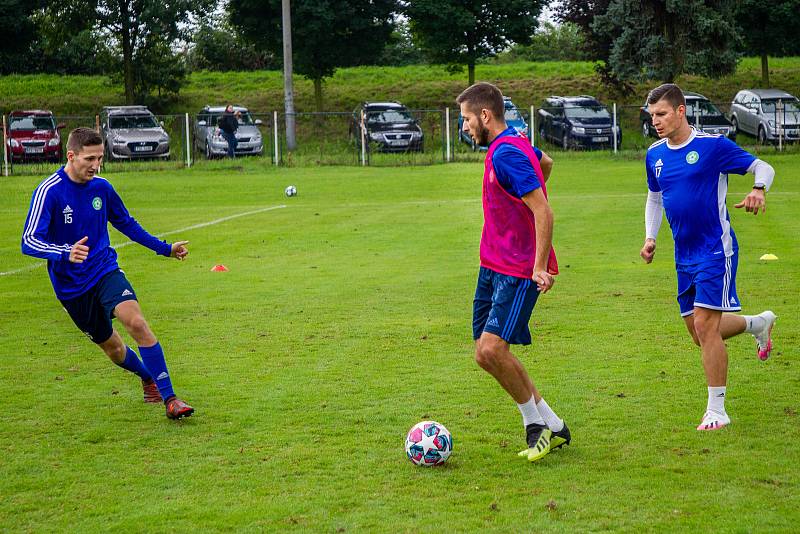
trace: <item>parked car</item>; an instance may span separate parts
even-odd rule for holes
[[[553,96],[546,98],[538,110],[539,130],[540,139],[544,139],[559,144],[564,150],[572,147],[595,148],[607,148],[613,144],[616,135],[618,147],[621,143],[621,128],[613,125],[613,118],[607,107],[592,96],[582,95],[580,96]]]
[[[725,116],[709,99],[698,93],[683,91],[686,103],[686,114],[689,124],[706,133],[713,134],[722,134],[732,140],[736,139],[736,130],[731,123]],[[658,134],[652,124],[652,118],[648,110],[647,101],[640,109],[640,119],[642,136],[658,138]]]
[[[12,111],[9,115],[7,138],[7,151],[12,162],[47,161],[58,162],[62,160],[62,145],[59,130],[64,128],[65,124],[57,124],[51,111],[44,110],[27,110],[23,111]]]
[[[361,117],[364,113],[365,134],[368,146],[372,145],[382,152],[393,152],[424,151],[424,133],[418,122],[411,114],[408,108],[397,102],[364,102],[354,110],[350,127],[350,135],[358,146],[361,142]]]
[[[744,132],[755,136],[761,144],[770,141],[777,141],[780,125],[783,131],[783,139],[787,141],[795,141],[800,140],[800,101],[795,97],[787,92],[775,89],[749,89],[738,91],[731,105],[731,121],[735,130]],[[779,101],[782,106],[782,112],[780,112]]]
[[[504,114],[506,123],[509,127],[513,127],[520,133],[526,136],[529,134],[529,128],[523,116],[515,105],[508,96],[504,96]],[[488,146],[477,145],[469,134],[463,130],[463,117],[459,113],[458,124],[459,140],[471,146],[473,151],[479,150],[484,151],[488,150]]]
[[[107,160],[124,159],[155,158],[167,159],[170,155],[169,136],[163,128],[163,123],[159,122],[153,113],[144,106],[109,106],[103,108],[101,115],[102,129],[102,135],[104,139]]]
[[[196,149],[203,152],[208,159],[227,155],[228,143],[220,133],[218,126],[219,120],[225,110],[225,106],[206,106],[197,114],[194,129],[194,142]],[[247,108],[240,106],[233,106],[234,112],[240,111],[239,126],[236,132],[236,138],[238,142],[235,153],[237,155],[261,155],[263,151],[263,137],[258,127],[263,122],[259,119],[253,120]]]

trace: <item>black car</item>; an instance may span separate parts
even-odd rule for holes
[[[617,138],[617,145],[621,145],[621,130],[618,126],[614,127],[612,115],[605,106],[592,96],[583,95],[573,97],[555,96],[547,97],[538,110],[539,131],[540,139],[548,140],[561,146],[565,149],[573,147],[594,148],[606,148],[613,145],[615,134]]]
[[[725,116],[709,99],[698,93],[683,91],[686,103],[686,114],[689,124],[708,134],[723,134],[733,141],[736,137],[736,130],[731,123]],[[648,110],[647,101],[640,109],[640,119],[642,135],[646,137],[659,137],[652,123],[652,119]]]
[[[354,110],[350,127],[350,135],[359,147],[362,139],[362,117],[363,115],[364,137],[368,147],[373,147],[382,152],[395,152],[422,151],[424,147],[424,135],[419,123],[405,106],[396,102],[364,102]]]

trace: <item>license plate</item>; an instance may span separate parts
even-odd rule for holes
[[[409,140],[390,140],[389,143],[392,146],[405,146],[409,144]]]
[[[592,141],[595,142],[608,142],[610,138],[606,137],[592,137]]]
[[[148,152],[153,150],[153,147],[149,146],[135,146],[134,149],[135,152]]]
[[[44,148],[42,147],[26,147],[25,149],[25,153],[32,154],[40,154],[44,152]]]

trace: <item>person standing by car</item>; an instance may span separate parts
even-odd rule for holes
[[[237,144],[235,133],[238,128],[238,111],[235,115],[232,105],[228,105],[219,120],[218,125],[222,135],[228,143],[228,151],[227,153],[229,157],[235,157],[235,152]]]

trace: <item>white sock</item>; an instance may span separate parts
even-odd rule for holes
[[[539,424],[544,426],[545,422],[536,407],[533,397],[530,400],[523,404],[517,404],[518,407],[523,417],[523,422],[524,426],[531,424]]]
[[[539,412],[545,421],[549,429],[554,432],[557,432],[563,429],[564,425],[564,421],[556,415],[543,398],[536,404],[536,406]]]
[[[745,319],[746,325],[745,332],[752,334],[758,333],[764,328],[766,324],[766,320],[760,315],[751,316],[745,315],[740,316]]]
[[[716,413],[724,415],[726,413],[724,405],[726,393],[726,386],[719,386],[717,387],[708,387],[708,396],[707,411],[713,411]]]

